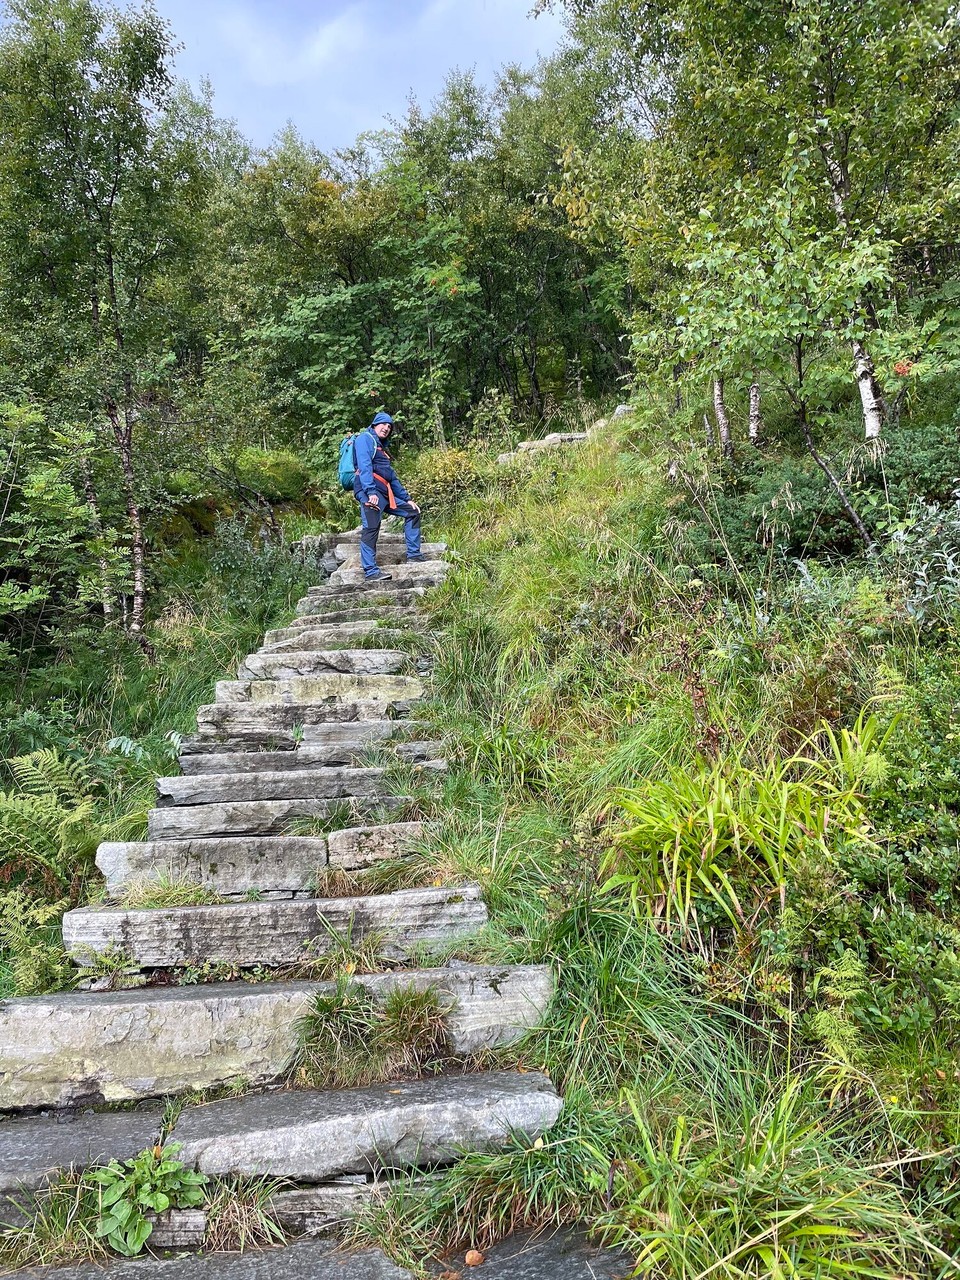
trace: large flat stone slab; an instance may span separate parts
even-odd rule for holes
[[[421,726],[411,719],[378,719],[325,720],[315,723],[292,722],[287,728],[249,729],[244,732],[223,732],[207,725],[200,733],[182,739],[180,762],[184,773],[203,772],[200,762],[203,757],[229,753],[262,754],[278,752],[295,753],[301,745],[317,749],[323,748],[331,750],[330,765],[349,763],[349,757],[337,758],[336,752],[362,748],[419,731]]]
[[[405,822],[353,827],[330,833],[327,838],[327,849],[329,865],[349,870],[356,870],[368,867],[379,861],[398,858],[408,854],[423,837],[425,825],[421,822]]]
[[[346,1173],[366,1173],[388,1168],[425,1167],[453,1159],[460,1149],[497,1149],[512,1133],[519,1132],[533,1138],[552,1126],[563,1106],[546,1076],[536,1073],[493,1072],[338,1091],[273,1093],[183,1110],[175,1126],[174,1139],[184,1145],[180,1158],[209,1174],[265,1174],[316,1183]]]
[[[299,629],[335,629],[344,624],[371,623],[386,627],[411,628],[422,629],[426,623],[416,604],[399,605],[369,604],[363,603],[341,608],[327,609],[316,615],[301,612],[283,628],[265,632],[265,645],[273,644],[277,638],[283,639],[290,638],[286,633],[292,633]],[[312,597],[305,597],[303,602],[310,603]]]
[[[436,1272],[460,1275],[463,1280],[474,1274],[483,1280],[627,1280],[634,1272],[634,1260],[623,1250],[604,1249],[589,1242],[584,1232],[566,1229],[561,1231],[518,1235],[502,1241],[486,1251],[484,1263],[475,1271],[464,1264],[465,1251],[459,1251],[436,1268]]]
[[[238,669],[238,681],[286,679],[330,673],[365,675],[392,675],[404,672],[410,665],[409,655],[402,651],[385,648],[315,650],[306,648],[279,652],[259,652],[248,655]]]
[[[385,701],[376,697],[347,701],[337,695],[323,701],[295,702],[221,702],[199,707],[197,716],[200,735],[225,737],[244,736],[255,742],[274,742],[283,734],[299,733],[309,726],[334,722],[349,723],[407,717],[418,699],[400,698]]]
[[[403,564],[406,560],[406,547],[403,538],[387,541],[381,534],[377,549],[377,561],[381,566]],[[359,568],[360,563],[359,546],[359,539],[342,539],[333,548],[333,555],[341,566],[349,565],[354,561]],[[440,542],[431,543],[423,542],[421,546],[421,554],[431,561],[442,560],[444,554],[447,550],[447,544]]]
[[[363,622],[355,622],[338,627],[329,626],[309,627],[292,627],[273,633],[280,638],[270,641],[264,640],[259,652],[263,654],[276,654],[324,651],[354,648],[358,640],[371,639],[389,648],[395,648],[404,635],[404,629],[380,626],[374,619]]]
[[[194,986],[143,988],[136,991],[53,995],[0,1002],[0,1110],[82,1106],[105,1102],[113,1103],[211,1087],[241,1078],[254,1087],[276,1081],[293,1061],[299,1046],[298,1023],[318,994],[333,995],[336,983],[278,982],[274,983],[218,983]],[[449,1012],[446,1022],[450,1051],[460,1057],[512,1043],[541,1020],[554,990],[550,973],[545,966],[462,966],[357,976],[353,981],[378,1001],[399,987],[436,991]]]
[[[181,756],[180,761],[184,775],[195,777],[201,775],[264,773],[293,770],[327,770],[341,766],[356,765],[378,742],[389,743],[387,734],[378,740],[358,733],[349,738],[345,735],[342,742],[326,745],[304,740],[284,750],[236,751],[225,753],[200,753]],[[399,759],[414,762],[434,760],[443,756],[444,744],[436,740],[390,743],[388,750]]]
[[[317,873],[327,866],[327,839],[322,837],[277,836],[273,837],[229,837],[133,842],[104,842],[97,850],[96,863],[105,878],[108,891],[115,895],[131,882],[184,881],[205,886],[220,895],[241,897],[255,891],[270,896],[306,895],[315,883]]]
[[[553,995],[554,983],[549,966],[479,966],[464,964],[433,969],[411,970],[359,977],[356,981],[380,1001],[397,988],[413,988],[419,991],[433,990],[453,1006],[446,1022],[450,1049],[455,1055],[465,1056],[514,1043],[541,1022]]]
[[[294,1244],[284,1249],[255,1250],[237,1254],[185,1254],[166,1259],[151,1257],[113,1261],[106,1270],[101,1264],[90,1264],[74,1267],[19,1271],[17,1275],[42,1280],[105,1280],[413,1280],[412,1272],[396,1267],[378,1249],[349,1254],[342,1252],[331,1242],[309,1241]]]
[[[144,969],[181,967],[199,961],[224,962],[248,967],[289,965],[332,949],[338,936],[359,940],[371,934],[383,935],[385,955],[402,960],[418,943],[438,945],[468,936],[485,924],[487,913],[476,884],[461,887],[404,890],[391,894],[349,898],[230,903],[207,906],[137,910],[117,908],[81,908],[67,912],[63,919],[64,944],[71,957],[82,964],[94,955],[120,950],[136,965]]]
[[[4,1119],[0,1125],[0,1193],[13,1193],[22,1189],[35,1190],[43,1186],[56,1171],[72,1168],[81,1169],[116,1159],[128,1159],[157,1142],[162,1119],[162,1107],[152,1106],[115,1113],[70,1115],[32,1119]]]
[[[296,1021],[308,1010],[319,986],[313,982],[294,983],[237,983],[176,987],[143,988],[132,991],[63,994],[0,1002],[0,1105],[1,1109],[80,1106],[103,1102],[118,1102],[206,1087],[242,1077],[254,1085],[274,1081],[289,1064],[297,1048]]]
[[[275,679],[257,679],[217,682],[215,696],[218,703],[310,703],[333,699],[348,703],[368,701],[383,706],[397,700],[414,701],[424,697],[424,687],[416,677],[400,675],[347,674],[330,672],[326,674]]]
[[[204,774],[159,778],[156,782],[158,806],[226,804],[238,801],[293,799],[324,799],[354,797],[370,798],[378,796],[384,791],[384,768],[339,766],[314,769],[294,769],[216,774]]]
[[[415,607],[420,604],[428,588],[428,584],[413,586],[390,581],[374,583],[363,583],[359,585],[319,588],[313,590],[296,605],[296,615],[321,618],[330,611],[355,610],[359,608],[365,610],[378,609],[382,606],[393,607]]]
[[[443,581],[450,567],[449,563],[440,559],[421,562],[395,564],[390,567],[391,578],[386,581],[380,581],[375,584],[378,589],[392,588],[397,589],[414,586],[431,587],[437,585]],[[326,590],[339,587],[358,587],[362,590],[371,586],[360,567],[350,568],[344,567],[332,574],[326,586]],[[308,598],[324,593],[325,588],[315,588],[308,592]]]
[[[356,821],[382,819],[385,814],[403,808],[410,798],[394,796],[377,796],[369,799],[353,797],[346,799],[301,798],[243,801],[215,804],[175,806],[151,809],[148,813],[148,839],[152,841],[227,836],[267,836],[287,834],[293,822],[308,820],[330,820],[347,808]]]

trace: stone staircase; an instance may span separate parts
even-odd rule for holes
[[[583,432],[553,432],[539,438],[519,442],[515,450],[502,453],[497,457],[498,465],[509,466],[542,453],[582,444],[605,429],[609,422],[628,416],[634,411],[627,405],[618,405],[611,415],[610,419],[599,419]]]
[[[426,674],[397,642],[424,623],[416,610],[425,591],[442,581],[448,568],[441,546],[428,547],[426,562],[406,565],[400,535],[381,535],[381,561],[392,565],[393,579],[370,588],[361,577],[357,533],[309,541],[302,551],[334,571],[300,603],[294,623],[273,631],[197,714],[198,732],[182,741],[181,776],[159,779],[146,841],[102,844],[97,855],[109,900],[67,912],[62,924],[66,951],[88,977],[84,991],[0,1002],[0,1221],[18,1215],[11,1202],[41,1188],[57,1170],[126,1158],[161,1140],[182,1143],[181,1159],[210,1174],[270,1174],[294,1184],[295,1222],[327,1222],[330,1201],[358,1203],[393,1170],[437,1167],[465,1149],[495,1147],[516,1131],[533,1138],[555,1122],[562,1105],[549,1080],[536,1072],[468,1070],[473,1055],[508,1045],[541,1020],[553,992],[548,968],[429,962],[429,952],[469,939],[488,919],[479,886],[470,883],[366,893],[362,876],[377,864],[410,856],[430,833],[408,814],[409,799],[389,793],[389,760],[402,761],[428,779],[445,769],[442,743],[425,739],[415,717]],[[365,942],[375,947],[383,970],[350,978],[375,1003],[401,988],[435,992],[443,1012],[449,1066],[439,1075],[342,1090],[293,1088],[290,1069],[299,1049],[302,1020],[338,983],[312,974]],[[188,884],[216,899],[186,906],[124,905],[124,894],[148,903],[150,891]],[[350,872],[358,886],[351,896],[317,896],[331,872]],[[225,1088],[241,1096],[197,1102],[195,1091]],[[165,1110],[164,1099],[183,1094],[185,1106]]]

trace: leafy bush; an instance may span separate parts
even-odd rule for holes
[[[427,449],[420,452],[404,480],[407,489],[423,509],[433,512],[440,512],[448,509],[475,490],[490,473],[489,464],[474,451],[458,449]]]
[[[309,467],[292,453],[280,450],[265,450],[250,447],[241,451],[237,457],[234,465],[237,478],[241,484],[253,490],[260,496],[270,502],[302,502],[314,479]]]

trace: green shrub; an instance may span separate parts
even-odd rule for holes
[[[267,450],[248,447],[237,456],[234,465],[236,476],[240,483],[270,502],[302,502],[313,481],[313,476],[308,466],[292,453],[280,450]]]
[[[440,512],[450,508],[477,488],[490,473],[489,464],[475,451],[448,448],[422,450],[403,477],[406,488],[425,511]]]

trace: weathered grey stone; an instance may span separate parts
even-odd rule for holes
[[[105,878],[108,891],[115,894],[131,882],[184,881],[202,885],[223,896],[242,896],[254,891],[270,894],[302,894],[309,891],[319,870],[327,866],[327,841],[321,837],[277,836],[273,837],[236,837],[134,842],[107,842],[99,846],[96,857],[97,866]]]
[[[563,1105],[546,1076],[536,1073],[493,1072],[470,1076],[452,1076],[344,1091],[275,1093],[184,1109],[175,1125],[174,1139],[183,1144],[180,1159],[210,1174],[266,1174],[315,1183],[345,1173],[391,1168],[428,1166],[453,1159],[459,1148],[495,1149],[516,1131],[534,1137],[553,1125]]]
[[[323,744],[364,742],[371,745],[409,736],[422,730],[422,724],[414,719],[383,718],[343,723],[334,722],[310,724],[303,727],[303,742],[306,747]]]
[[[593,423],[587,430],[588,439],[602,432],[608,426],[608,419],[604,418],[600,418]]]
[[[238,670],[237,680],[275,680],[334,673],[368,675],[393,675],[404,671],[410,664],[409,655],[398,649],[359,649],[312,650],[306,649],[267,653],[260,652],[248,655]]]
[[[277,1193],[271,1200],[271,1210],[289,1235],[304,1237],[317,1237],[328,1234],[346,1225],[359,1211],[384,1199],[395,1185],[394,1180],[351,1177],[340,1181],[324,1183],[312,1187]]]
[[[277,734],[302,729],[306,739],[306,726],[324,725],[330,722],[352,723],[362,721],[378,721],[406,716],[414,704],[410,698],[399,698],[386,702],[376,698],[357,699],[349,702],[333,695],[325,701],[258,703],[216,703],[199,707],[197,715],[198,725],[202,735],[246,736],[252,741],[274,741]]]
[[[587,432],[550,433],[546,436],[536,440],[529,440],[520,442],[517,447],[518,452],[525,453],[529,452],[533,453],[556,448],[571,444],[580,443],[587,439]]]
[[[433,990],[453,1008],[446,1021],[450,1050],[458,1057],[512,1044],[541,1022],[552,997],[554,986],[549,966],[490,966],[460,965],[433,969],[400,971],[360,977],[356,980],[376,999],[383,999],[394,989],[411,987],[419,991]]]
[[[82,964],[92,956],[120,949],[140,969],[176,967],[201,960],[250,966],[295,964],[310,954],[322,954],[333,948],[337,936],[359,940],[371,934],[383,935],[385,954],[402,960],[418,943],[441,944],[467,936],[485,924],[487,913],[476,884],[458,888],[401,890],[396,893],[355,898],[293,900],[280,902],[221,904],[212,906],[127,910],[120,908],[81,908],[67,912],[63,919],[64,944],[71,957]]]
[[[0,1002],[0,1109],[11,1110],[113,1103],[210,1087],[241,1078],[253,1086],[268,1084],[282,1076],[299,1047],[298,1023],[318,994],[333,994],[335,983],[279,982],[275,983],[223,983],[88,994],[60,994]],[[459,966],[355,976],[354,983],[381,1001],[395,988],[433,989],[450,1010],[445,1021],[451,1053],[461,1056],[512,1043],[541,1020],[553,991],[550,970],[541,966]]]
[[[296,1022],[310,1006],[319,986],[313,982],[293,983],[232,983],[85,994],[61,994],[0,1002],[0,1108],[73,1107],[103,1102],[117,1102],[202,1088],[243,1077],[252,1085],[272,1082],[287,1068],[297,1048]],[[0,1125],[0,1152],[3,1144],[3,1129]]]
[[[148,839],[154,841],[226,836],[279,836],[287,833],[292,823],[300,820],[329,819],[347,808],[355,815],[357,822],[393,811],[409,803],[409,798],[383,795],[367,799],[354,797],[347,799],[300,798],[228,802],[221,804],[174,806],[148,810]]]
[[[202,1247],[205,1239],[207,1215],[205,1209],[173,1209],[161,1214],[146,1214],[147,1218],[153,1221],[153,1229],[149,1238],[149,1249],[154,1250],[197,1248]]]
[[[382,566],[400,564],[406,562],[406,549],[403,537],[384,542],[382,538],[378,540],[377,561]],[[359,539],[354,540],[341,540],[333,549],[333,553],[339,565],[350,564],[355,561],[359,568]],[[447,543],[422,543],[421,554],[430,560],[442,558],[447,549]]]
[[[413,1280],[412,1272],[397,1267],[378,1250],[349,1253],[341,1253],[331,1241],[307,1241],[282,1249],[254,1250],[243,1253],[187,1254],[165,1259],[150,1257],[112,1262],[107,1272],[99,1263],[58,1269],[54,1273],[47,1269],[21,1271],[18,1275],[31,1280],[84,1280],[111,1280]]]
[[[158,806],[225,804],[240,801],[287,799],[322,799],[360,797],[366,799],[379,796],[384,790],[385,769],[381,768],[339,766],[333,767],[195,775],[159,778],[156,782]]]
[[[445,577],[449,569],[449,563],[442,560],[407,563],[394,565],[390,567],[391,581],[377,583],[377,589],[391,587],[391,582],[403,586],[417,586],[438,585]],[[369,587],[362,569],[343,567],[330,577],[328,590],[334,587],[358,587],[362,589]],[[308,598],[314,598],[321,592],[310,592]]]
[[[315,615],[307,613],[296,617],[283,628],[265,633],[265,643],[272,643],[274,639],[302,628],[331,628],[354,623],[374,622],[380,625],[394,625],[406,628],[424,626],[424,620],[416,604],[402,605],[372,604],[368,605],[364,602],[362,606],[331,609]],[[311,597],[307,597],[305,602],[310,603]]]
[[[333,699],[348,703],[365,701],[383,704],[400,699],[411,701],[423,697],[424,687],[416,677],[397,675],[364,675],[330,673],[321,675],[276,679],[257,679],[237,681],[219,681],[216,686],[216,701],[230,703],[292,703],[303,704]]]
[[[307,616],[322,621],[324,615],[341,617],[344,611],[355,612],[359,609],[366,611],[384,606],[393,607],[417,607],[428,589],[423,585],[412,586],[382,581],[374,584],[365,582],[355,587],[343,587],[312,591],[297,604],[295,612],[299,616]]]
[[[634,1259],[626,1251],[605,1249],[589,1243],[584,1232],[565,1229],[551,1234],[536,1233],[510,1237],[486,1251],[484,1262],[476,1274],[486,1280],[623,1280],[634,1273]],[[463,1255],[462,1251],[449,1260],[449,1269],[465,1280],[471,1269],[464,1266],[461,1273]]]
[[[316,745],[305,740],[285,750],[263,751],[242,750],[219,754],[192,754],[179,757],[184,775],[193,776],[216,774],[244,774],[300,770],[323,770],[357,763],[376,747],[376,741],[356,733],[350,742],[345,739],[341,744]],[[384,748],[400,759],[411,762],[438,760],[445,746],[441,741],[422,741],[391,743],[384,737]],[[393,726],[399,722],[384,722]]]
[[[400,857],[410,852],[413,846],[423,838],[424,826],[422,822],[406,822],[355,827],[329,833],[327,840],[327,851],[329,865],[349,870],[356,870],[369,866],[378,861]]]
[[[0,1193],[40,1189],[57,1170],[82,1169],[114,1159],[127,1160],[158,1141],[163,1109],[152,1106],[117,1113],[87,1114],[31,1119],[8,1119],[0,1123]]]
[[[613,419],[617,419],[632,415],[635,409],[631,406],[626,404],[619,404],[614,410],[611,416]]]
[[[369,619],[336,626],[302,627],[290,627],[274,633],[281,638],[271,642],[265,641],[259,650],[260,654],[279,655],[289,653],[312,652],[351,648],[360,640],[371,638],[387,647],[396,647],[398,641],[404,637],[405,632],[395,627],[380,626],[376,620]]]

